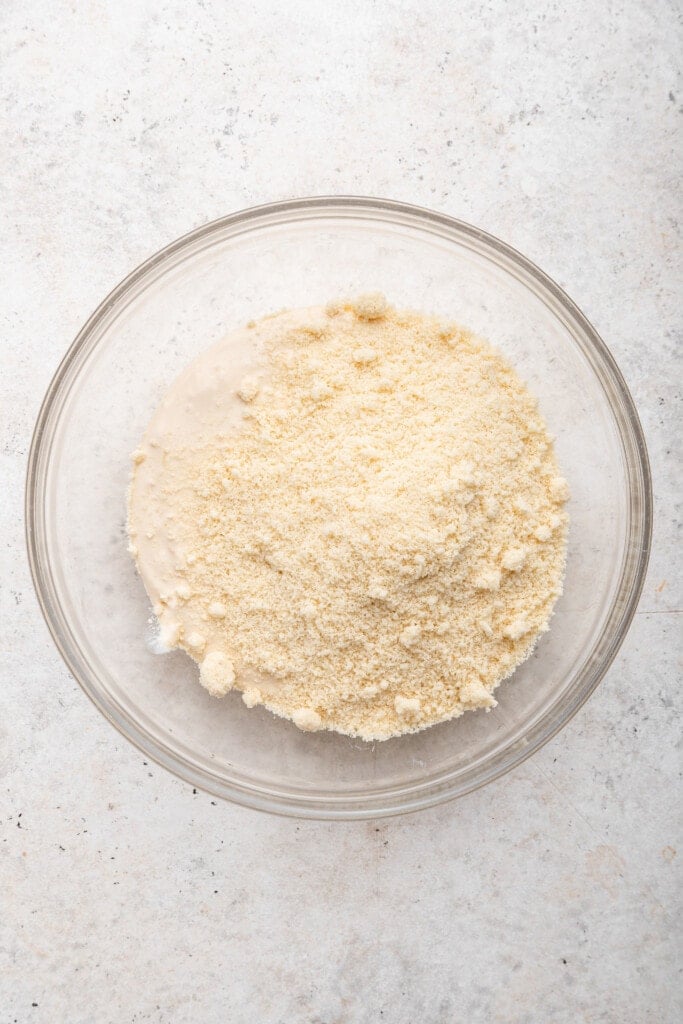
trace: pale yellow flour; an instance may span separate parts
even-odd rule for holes
[[[136,453],[128,522],[132,548],[169,645],[182,647],[199,662],[201,683],[216,696],[237,686],[249,708],[261,703],[305,730],[330,729],[371,740],[417,730],[474,708],[494,706],[493,689],[527,657],[549,620],[561,587],[565,561],[567,485],[558,473],[550,437],[535,402],[509,364],[485,342],[446,322],[389,308],[381,295],[268,317],[251,328],[260,339],[260,365],[244,374],[229,394],[238,393],[242,417],[216,426],[224,397],[218,384],[205,403],[215,419],[185,432],[163,427],[175,400],[188,414],[202,405],[180,378]]]

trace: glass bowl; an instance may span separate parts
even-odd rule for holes
[[[231,215],[193,231],[149,259],[112,291],[83,327],[56,372],[40,410],[29,458],[26,499],[28,551],[35,585],[45,618],[63,658],[82,688],[119,731],[149,756],[194,786],[250,807],[305,817],[367,818],[419,809],[466,793],[508,772],[552,737],[576,712],[601,680],[625,636],[643,584],[651,534],[651,485],[645,443],[631,397],[609,351],[580,311],[555,283],[519,253],[484,232],[443,215],[392,201],[345,197],[285,201]],[[171,380],[199,353],[233,328],[282,307],[299,307],[369,290],[382,290],[393,304],[451,317],[500,347],[528,383],[557,439],[557,459],[571,486],[569,547],[565,592],[535,653],[497,691],[498,706],[492,712],[476,711],[413,735],[372,744],[330,733],[306,734],[262,708],[248,710],[236,692],[217,702],[198,685],[196,665],[182,651],[156,656],[145,642],[150,605],[126,548],[125,513],[131,453]]]

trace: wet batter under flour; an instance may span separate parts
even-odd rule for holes
[[[172,385],[135,453],[129,500],[129,541],[168,647],[183,647],[200,665],[200,681],[216,697],[238,687],[247,706],[262,704],[305,730],[330,729],[372,741],[414,731],[478,707],[494,706],[493,689],[529,655],[561,592],[565,561],[567,485],[558,473],[551,439],[534,401],[509,364],[486,343],[450,323],[388,307],[380,295],[281,313],[241,329],[199,357]]]

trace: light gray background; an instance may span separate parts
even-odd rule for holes
[[[369,2],[202,2],[6,0],[0,5],[2,439],[0,773],[0,1022],[362,1024],[508,1024],[674,1024],[681,1011],[675,920],[681,836],[676,794],[678,726],[676,528],[676,291],[681,285],[678,243],[681,85],[676,73],[681,34],[673,3],[656,0],[548,2]],[[320,193],[367,193],[421,203],[475,223],[520,248],[564,286],[606,338],[626,376],[642,416],[653,466],[657,517],[650,573],[632,631],[602,686],[565,731],[514,774],[459,802],[407,818],[360,824],[296,823],[217,803],[144,761],[94,710],[65,670],[40,618],[27,570],[22,531],[22,486],[31,431],[43,392],[75,332],[107,291],[135,265],[176,236],[221,214],[267,200]]]

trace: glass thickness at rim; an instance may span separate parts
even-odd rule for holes
[[[550,278],[518,252],[488,233],[444,215],[404,203],[360,197],[320,197],[269,204],[232,214],[185,234],[140,265],[111,292],[83,326],[57,370],[40,409],[30,449],[26,485],[26,537],[31,572],[42,613],[66,665],[86,693],[112,724],[144,753],[188,783],[245,806],[298,817],[334,819],[368,818],[415,811],[473,791],[517,766],[559,731],[573,716],[597,686],[613,660],[628,629],[643,586],[649,552],[652,523],[651,479],[643,434],[631,396],[607,347],[574,303]],[[237,775],[229,781],[198,763],[188,748],[172,747],[151,723],[144,730],[96,684],[61,607],[51,565],[47,533],[48,522],[46,480],[53,441],[66,397],[106,324],[164,272],[206,248],[239,235],[298,221],[344,220],[353,218],[401,226],[455,241],[493,261],[532,291],[568,329],[575,344],[579,346],[607,395],[617,424],[630,493],[628,536],[615,599],[603,629],[563,699],[531,725],[523,740],[501,750],[489,761],[399,787],[392,786],[365,794],[358,791],[320,794],[258,785]]]

